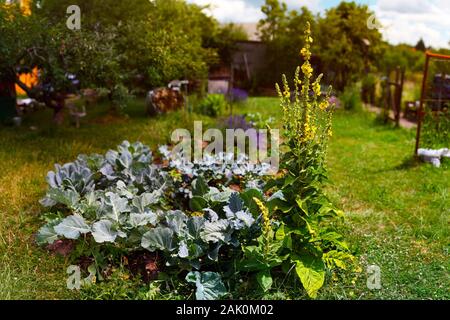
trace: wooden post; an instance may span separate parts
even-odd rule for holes
[[[391,97],[390,80],[390,73],[389,71],[387,75],[386,86],[386,102],[385,106],[383,110],[384,124],[388,123],[389,119],[389,115],[391,107],[391,103],[392,99]]]
[[[420,139],[422,124],[424,114],[424,101],[426,97],[426,82],[428,77],[428,73],[430,56],[428,52],[426,54],[426,58],[424,70],[424,74],[422,84],[422,86],[420,104],[419,108],[417,112],[417,120],[418,120],[416,136],[415,153],[416,158],[417,156],[420,143]]]
[[[396,126],[399,127],[400,123],[401,111],[402,96],[404,81],[405,71],[400,69],[400,67],[397,67],[396,72],[395,92],[394,113],[394,118]]]

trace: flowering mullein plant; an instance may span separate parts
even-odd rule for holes
[[[300,51],[305,63],[295,71],[293,95],[285,76],[283,76],[283,90],[277,84],[277,90],[280,97],[283,114],[285,145],[286,152],[282,155],[280,174],[266,184],[265,191],[279,195],[267,203],[271,215],[278,221],[276,235],[272,241],[282,243],[277,253],[283,261],[285,271],[294,268],[306,291],[310,297],[316,297],[318,290],[323,286],[326,273],[354,265],[354,259],[342,237],[332,228],[331,221],[343,217],[343,213],[335,208],[323,192],[323,184],[326,180],[325,157],[328,141],[332,134],[331,123],[334,106],[330,104],[330,90],[323,96],[321,89],[322,74],[313,80],[313,69],[310,62],[311,55],[310,48],[313,41],[308,23],[305,32],[305,47]],[[300,72],[304,76],[300,80]]]

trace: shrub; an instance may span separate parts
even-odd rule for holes
[[[248,94],[245,90],[237,88],[233,88],[230,93],[229,100],[232,102],[243,102],[247,100],[248,98]]]
[[[353,111],[357,111],[362,109],[362,104],[360,92],[359,88],[355,85],[354,85],[347,87],[341,95],[340,100],[345,110]]]
[[[450,148],[450,115],[449,111],[438,111],[434,113],[428,109],[423,120],[422,139],[422,144],[424,148],[438,149],[443,148]]]
[[[197,111],[201,114],[206,115],[212,117],[216,117],[222,113],[226,106],[226,101],[223,95],[219,94],[210,94],[202,101],[201,101],[197,108]]]

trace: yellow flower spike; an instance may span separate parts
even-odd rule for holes
[[[329,106],[329,102],[327,100],[323,100],[325,101],[320,102],[319,107],[322,111],[326,110]]]
[[[304,75],[308,78],[311,78],[313,70],[309,62],[307,60],[302,66],[302,71]]]
[[[276,91],[279,97],[281,98],[282,96],[281,90],[279,85],[278,84],[278,83],[275,84],[276,90]]]
[[[321,87],[319,83],[315,82],[313,86],[313,90],[316,95],[316,96],[320,96],[321,94]]]
[[[290,91],[285,91],[284,94],[285,98],[288,99],[292,96],[291,95]]]
[[[307,49],[306,48],[302,48],[300,53],[301,53],[302,56],[306,58],[307,57],[309,53]]]
[[[261,212],[262,216],[262,231],[265,244],[265,248],[264,248],[266,252],[269,250],[268,246],[271,240],[272,232],[271,221],[269,215],[269,211],[267,207],[262,203],[262,201],[255,197],[253,197],[253,199],[259,208]]]

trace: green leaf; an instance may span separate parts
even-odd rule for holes
[[[273,281],[272,277],[270,273],[270,270],[266,269],[266,270],[261,271],[255,275],[258,283],[264,292],[266,292],[272,287]]]
[[[243,247],[244,256],[244,260],[240,263],[239,269],[245,271],[259,271],[264,270],[268,268],[268,266],[261,252],[261,248],[256,246],[247,246]]]
[[[83,217],[79,215],[72,215],[62,220],[59,224],[54,227],[55,232],[60,235],[68,239],[78,239],[81,234],[85,234],[91,231],[91,229],[86,223]]]
[[[295,260],[296,266],[296,272],[300,279],[303,286],[307,292],[308,296],[312,298],[316,298],[318,290],[323,286],[325,278],[325,268],[322,260],[316,257],[308,255],[300,256],[298,260]]]
[[[355,258],[349,253],[335,250],[331,250],[323,255],[322,259],[330,270],[336,267],[345,270],[347,269],[347,265],[346,261],[350,261],[350,262]]]
[[[58,224],[59,220],[54,221],[56,222],[51,222],[47,224],[40,228],[36,237],[36,241],[38,245],[49,244],[51,244],[58,239],[58,233],[54,230],[54,226]]]
[[[209,187],[202,176],[200,176],[195,180],[193,182],[193,187],[192,192],[194,196],[202,196],[208,193],[209,189]]]
[[[167,251],[171,252],[177,248],[173,245],[173,240],[174,232],[170,228],[164,227],[158,227],[153,229],[152,229],[145,233],[142,238],[141,242],[141,246],[146,249],[150,251],[160,250]]]
[[[297,205],[307,216],[308,214],[308,208],[306,203],[306,199],[304,200],[299,197],[297,197],[296,200]]]
[[[259,208],[253,199],[254,198],[256,198],[262,201],[264,199],[263,195],[259,190],[255,189],[249,189],[244,192],[240,194],[241,199],[243,200],[245,205],[254,216],[258,216],[260,214],[260,210]]]
[[[230,198],[229,201],[228,206],[233,213],[235,213],[241,211],[243,208],[244,203],[243,202],[238,193],[233,193]]]
[[[106,195],[106,203],[109,207],[106,216],[116,222],[123,222],[123,221],[127,217],[123,214],[130,211],[130,207],[128,205],[128,199],[120,197],[119,195],[112,192],[107,192]]]
[[[276,209],[278,209],[282,211],[283,213],[287,213],[293,209],[294,205],[286,201],[284,201],[278,198],[276,198],[267,203],[268,208],[272,211]]]
[[[214,272],[200,272],[196,271],[194,272],[189,272],[186,277],[186,281],[190,283],[194,283],[196,286],[196,300],[215,300],[220,298],[227,294],[227,291],[223,283],[219,274]]]
[[[112,222],[108,220],[102,220],[93,224],[92,229],[92,235],[97,243],[100,243],[109,242],[113,243],[118,235],[117,231],[112,229]]]
[[[200,196],[194,196],[194,197],[190,199],[190,209],[193,211],[201,211],[209,206],[207,200]]]
[[[69,208],[74,209],[75,209],[80,199],[80,195],[75,191],[71,189],[66,190],[58,189],[50,189],[47,194],[46,198],[50,199],[50,202],[62,204]]]
[[[200,235],[203,241],[216,243],[220,241],[223,242],[228,242],[230,237],[230,233],[228,232],[229,226],[229,222],[226,220],[220,220],[212,222],[205,221],[204,228]]]

